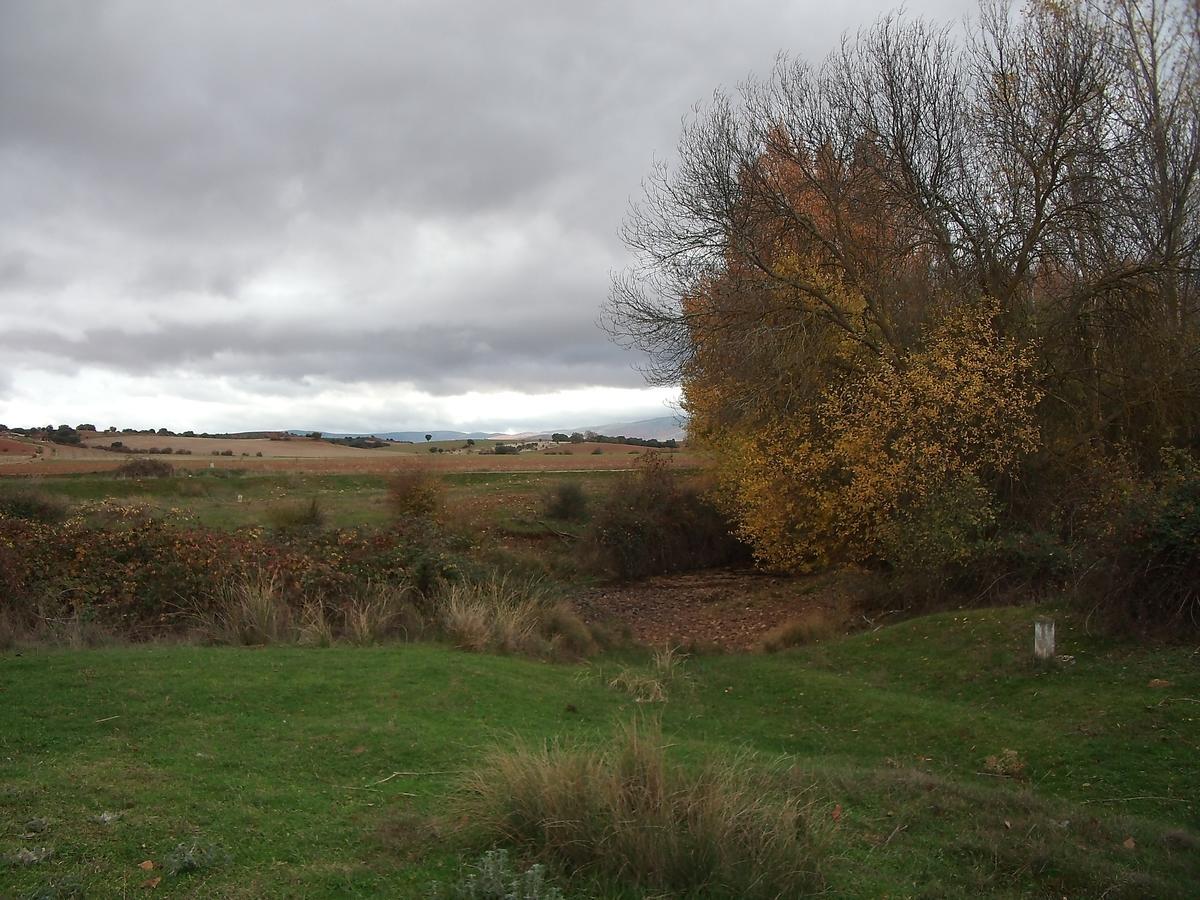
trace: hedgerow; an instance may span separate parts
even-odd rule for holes
[[[217,602],[223,585],[260,576],[273,579],[298,609],[307,597],[319,597],[329,606],[351,601],[367,584],[405,581],[427,591],[443,579],[456,577],[457,567],[452,556],[431,532],[399,528],[386,530],[348,529],[270,533],[257,527],[229,532],[197,527],[182,527],[157,519],[136,519],[123,527],[89,528],[78,518],[57,524],[0,516],[0,581],[9,611],[23,615],[73,613],[89,609],[109,625],[131,633],[152,634],[185,626],[192,617]]]

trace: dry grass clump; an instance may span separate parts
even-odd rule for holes
[[[1004,749],[1001,753],[987,756],[984,762],[984,771],[990,774],[1019,780],[1025,777],[1027,766],[1025,761],[1018,752],[1012,749]]]
[[[821,607],[812,607],[789,619],[767,633],[761,641],[761,649],[771,653],[828,639],[837,635],[840,631],[838,620],[828,611]]]
[[[570,750],[555,744],[496,751],[465,783],[465,815],[489,842],[514,846],[568,870],[635,885],[642,891],[659,891],[714,898],[773,898],[802,896],[819,889],[823,845],[810,814],[812,787],[787,783],[784,773],[761,768],[750,758],[714,759],[695,772],[669,765],[658,725],[629,725],[608,750]]]
[[[649,666],[646,670],[625,666],[608,683],[609,687],[632,695],[635,701],[641,703],[655,703],[666,702],[670,692],[682,687],[691,687],[694,682],[691,673],[686,670],[687,655],[675,647],[665,646],[653,652]]]
[[[296,630],[296,639],[301,645],[313,647],[329,647],[334,643],[335,639],[334,629],[324,604],[318,600],[308,600],[301,606],[299,623]]]
[[[247,646],[273,643],[291,639],[293,614],[282,594],[281,585],[277,577],[265,572],[251,577],[227,582],[219,587],[213,606],[198,615],[200,630],[212,642]]]
[[[457,583],[451,586],[439,603],[441,625],[452,641],[462,649],[478,652],[493,650],[504,652],[539,652],[544,649],[539,630],[542,605],[546,600],[543,582],[535,579],[519,579],[505,575],[494,575],[482,581]]]
[[[395,636],[409,641],[418,638],[425,629],[424,620],[413,601],[413,592],[406,581],[394,584],[370,583],[350,600],[344,610],[344,633],[347,640],[356,645],[371,645]]]
[[[600,650],[599,644],[590,627],[567,602],[558,601],[543,607],[541,614],[540,629],[549,641],[549,645],[552,655],[557,657],[576,658],[585,658],[593,655]]]
[[[449,639],[459,648],[474,652],[490,651],[545,656],[584,656],[596,651],[596,645],[586,625],[566,604],[556,600],[546,582],[538,578],[524,578],[503,574],[476,581],[454,583],[439,600],[437,606],[438,623]]]

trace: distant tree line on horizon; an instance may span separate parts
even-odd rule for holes
[[[662,440],[620,436],[608,436],[589,431],[584,433],[576,432],[570,434],[556,433],[551,434],[551,440],[557,443],[582,443],[587,442],[613,444],[620,444],[658,449],[676,449],[679,445],[675,439]]]

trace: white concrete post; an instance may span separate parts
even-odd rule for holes
[[[1048,660],[1055,657],[1055,628],[1053,619],[1040,617],[1035,620],[1034,639],[1034,655],[1039,660]]]

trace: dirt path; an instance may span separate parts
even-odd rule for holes
[[[651,578],[626,585],[611,585],[588,592],[575,601],[586,620],[615,620],[627,626],[636,642],[652,646],[714,646],[727,650],[745,650],[757,647],[766,633],[804,610],[819,606],[842,618],[851,602],[845,585],[825,576],[788,577],[765,574],[749,570],[707,570],[701,572]]]

